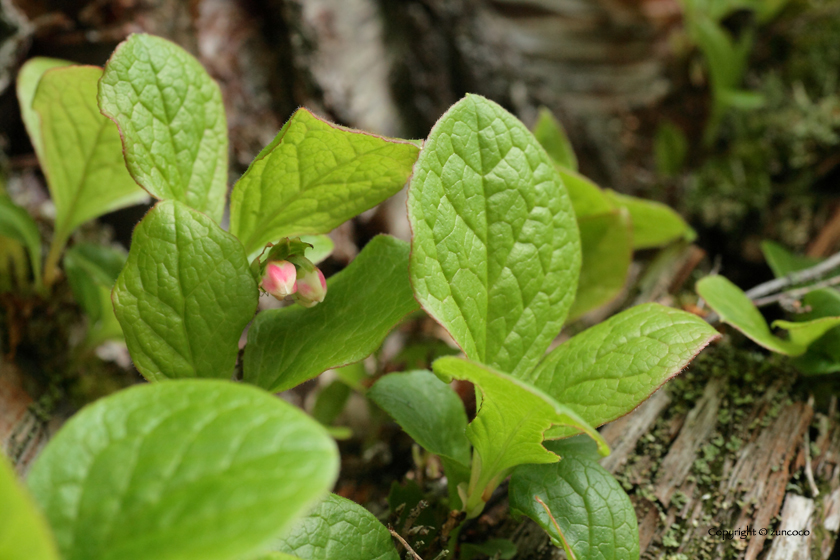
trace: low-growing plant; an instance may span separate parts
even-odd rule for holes
[[[761,346],[774,352],[792,357],[798,370],[807,376],[840,372],[840,294],[834,286],[840,285],[840,276],[835,275],[840,265],[840,253],[824,261],[792,254],[776,243],[765,241],[761,246],[767,262],[777,279],[755,287],[745,292],[723,276],[711,276],[701,279],[697,284],[697,292],[722,321],[730,325]],[[791,312],[791,320],[775,320],[769,327],[758,307],[778,303]],[[787,337],[781,338],[772,333],[771,327],[787,331]]]
[[[424,143],[386,138],[334,125],[300,108],[232,188],[229,232],[220,227],[225,203],[228,141],[220,90],[196,60],[174,44],[149,35],[133,35],[119,46],[103,69],[38,58],[26,64],[17,83],[22,112],[56,206],[55,232],[42,271],[38,229],[22,208],[0,199],[0,233],[28,250],[36,291],[49,294],[64,272],[89,321],[85,347],[122,335],[138,371],[150,382],[110,395],[83,409],[60,430],[33,465],[27,482],[35,507],[5,464],[0,465],[0,499],[12,509],[0,518],[0,551],[11,560],[333,558],[366,560],[399,558],[388,530],[361,506],[328,493],[338,474],[338,451],[325,427],[272,394],[371,355],[395,326],[421,308],[447,330],[466,358],[440,357],[431,369],[388,374],[368,392],[418,443],[441,458],[449,484],[449,507],[474,518],[508,475],[512,508],[535,519],[572,558],[590,558],[596,546],[604,558],[633,559],[640,555],[635,514],[625,491],[598,463],[592,445],[569,437],[587,433],[602,456],[609,449],[595,428],[629,412],[685,367],[718,333],[697,316],[655,304],[636,306],[584,331],[545,354],[567,320],[611,300],[623,284],[632,249],[658,246],[694,234],[668,207],[603,190],[576,172],[574,153],[558,122],[544,112],[536,137],[504,108],[480,96],[468,95],[443,115]],[[407,181],[411,244],[386,236],[374,237],[346,269],[327,280],[315,264],[330,250],[323,234],[398,192]],[[147,196],[159,200],[135,228],[128,255],[86,243],[64,248],[79,224]],[[444,381],[468,380],[477,386],[478,412],[469,422],[461,400]],[[255,315],[261,291],[298,303]],[[252,321],[240,361],[240,337]]]

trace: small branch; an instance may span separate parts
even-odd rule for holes
[[[797,300],[814,290],[840,285],[840,275],[822,281],[808,286],[774,294],[763,298],[752,298],[756,307],[762,307],[767,305],[785,300]]]
[[[780,278],[760,284],[747,291],[746,294],[750,299],[755,300],[762,297],[776,292],[793,285],[820,278],[828,272],[835,268],[840,267],[840,252],[833,255],[822,262],[810,268],[792,273]]]
[[[815,498],[819,496],[819,491],[815,483],[812,465],[809,430],[806,429],[804,434],[805,458],[805,472],[808,483],[812,493],[812,497]],[[813,395],[809,395],[808,406],[813,407],[814,403],[814,399]]]
[[[392,536],[398,540],[401,543],[408,553],[410,558],[413,560],[423,560],[401,536],[395,531],[391,527],[387,527]]]

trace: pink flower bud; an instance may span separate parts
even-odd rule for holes
[[[305,271],[301,268],[297,283],[297,292],[295,296],[296,300],[302,305],[306,307],[311,307],[324,300],[327,289],[326,281],[324,275],[316,266],[310,271]]]
[[[261,288],[276,298],[281,300],[290,295],[294,294],[298,289],[296,281],[296,267],[291,263],[287,261],[274,261],[267,263],[264,276],[261,282]]]

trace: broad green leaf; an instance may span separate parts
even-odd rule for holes
[[[457,394],[431,372],[419,370],[405,373],[392,373],[382,377],[366,394],[384,410],[421,446],[432,453],[452,460],[466,467],[470,465],[470,445],[466,436],[467,418],[463,403]]]
[[[629,214],[626,210],[622,209],[608,213],[578,219],[583,257],[578,289],[567,320],[572,321],[587,312],[611,301],[620,293],[624,286],[633,255],[633,239]]]
[[[17,479],[14,470],[4,455],[0,453],[0,514],[0,557],[4,560],[59,560],[58,552],[49,526],[23,485]]]
[[[562,179],[571,200],[577,220],[591,216],[613,212],[616,208],[604,191],[593,182],[587,178],[574,171],[558,166],[557,170]]]
[[[695,315],[656,304],[650,303],[628,309],[578,334],[552,351],[534,372],[532,383],[538,388],[564,404],[590,425],[599,426],[629,413],[667,381],[682,371],[700,351],[719,335],[711,326]],[[551,431],[552,437],[562,437],[574,434],[570,429]]]
[[[248,556],[246,560],[301,560],[299,557],[279,552],[264,552],[258,554],[255,556]]]
[[[34,465],[28,479],[32,493],[47,514],[64,560],[232,560],[263,550],[279,534],[327,493],[338,476],[338,448],[320,425],[298,409],[257,388],[220,380],[177,380],[166,383],[140,384],[95,402],[70,419],[47,446]]]
[[[666,120],[657,128],[654,140],[654,154],[657,171],[662,175],[666,177],[670,177],[674,176],[680,172],[684,166],[688,151],[688,141],[684,132],[672,122]]]
[[[228,142],[226,119],[220,89],[197,60],[179,46],[162,38],[143,34],[134,34],[118,46],[107,63],[99,87],[99,105],[103,113],[118,125],[122,137],[126,163],[133,178],[155,198],[177,200],[208,215],[217,223],[221,220],[225,202],[227,174]]]
[[[14,240],[20,243],[26,248],[35,280],[39,283],[41,276],[41,243],[40,234],[36,223],[26,210],[16,205],[4,195],[0,193],[0,235]]]
[[[617,480],[595,461],[579,456],[569,455],[558,463],[546,465],[523,465],[513,471],[509,488],[510,507],[533,519],[547,532],[557,546],[563,546],[570,560],[638,560],[640,554],[638,525],[633,505]],[[536,496],[543,502],[552,515],[537,501]]]
[[[334,249],[334,244],[331,238],[326,235],[305,235],[300,237],[301,241],[311,244],[313,247],[306,251],[306,256],[313,264],[317,264],[329,257]]]
[[[42,166],[56,210],[55,235],[58,241],[53,244],[63,246],[70,234],[81,224],[108,212],[142,202],[147,197],[130,176],[125,166],[117,127],[99,112],[96,100],[98,81],[102,75],[102,69],[90,66],[71,66],[50,69],[41,77],[32,105],[40,118],[43,148]]]
[[[117,317],[123,329],[130,353],[138,370],[149,380],[195,377],[228,378],[232,373],[238,351],[238,343],[244,328],[252,318],[258,304],[258,288],[252,276],[241,245],[236,238],[220,229],[210,218],[175,200],[157,203],[134,230],[128,261],[114,288],[113,299]]]
[[[770,241],[762,241],[761,248],[768,265],[771,269],[776,277],[782,277],[794,272],[809,268],[819,263],[820,259],[797,255],[790,252],[780,244]]]
[[[560,459],[541,445],[547,432],[553,425],[568,427],[575,433],[584,432],[598,442],[600,452],[605,456],[608,452],[607,444],[596,431],[568,407],[557,403],[554,399],[531,385],[508,375],[464,359],[445,357],[436,361],[433,366],[435,373],[447,380],[453,378],[469,381],[477,385],[481,393],[481,405],[474,420],[469,424],[466,433],[478,456],[474,458],[465,508],[469,516],[477,515],[492,492],[516,465],[534,463],[553,463]]]
[[[294,235],[327,233],[344,222],[390,197],[402,188],[410,175],[419,150],[417,146],[405,141],[385,138],[335,125],[320,118],[305,109],[299,109],[283,127],[276,137],[257,157],[235,186],[231,196],[231,232],[242,241],[249,255],[262,249],[266,243]]]
[[[840,327],[835,327],[827,332],[820,338],[810,345],[807,352],[793,361],[796,366],[803,374],[811,375],[826,374],[840,372]],[[820,289],[805,295],[802,303],[812,310],[796,317],[807,322],[824,317],[835,317],[840,316],[840,293],[831,289]]]
[[[304,560],[400,560],[388,529],[363,507],[351,501],[331,493],[311,514],[296,523],[289,534],[281,539],[275,547],[279,551],[292,554]]]
[[[560,330],[574,298],[580,266],[580,244],[572,204],[553,163],[530,132],[515,117],[495,103],[477,95],[469,95],[451,107],[432,130],[415,167],[408,194],[408,211],[413,233],[410,273],[416,297],[425,310],[447,330],[469,358],[522,377],[532,370]]]
[[[65,60],[42,57],[36,57],[27,61],[21,68],[18,74],[16,85],[16,91],[21,112],[21,116],[34,150],[39,160],[43,162],[44,158],[41,124],[38,114],[32,107],[38,85],[44,73],[53,68],[73,65],[73,63]]]
[[[697,235],[679,214],[667,206],[661,203],[621,194],[608,190],[606,194],[616,206],[626,208],[629,212],[632,220],[634,249],[643,249],[661,246],[679,239],[693,240]]]
[[[126,261],[126,254],[122,251],[99,245],[86,243],[75,245],[66,252],[64,258],[64,268],[72,291],[76,300],[88,316],[88,330],[85,343],[89,347],[94,347],[107,340],[122,338],[122,330],[115,315],[111,299],[111,291]]]
[[[793,357],[803,355],[810,344],[835,326],[840,325],[840,317],[826,317],[805,322],[775,321],[774,326],[788,330],[791,338],[787,340],[774,336],[759,310],[741,289],[722,276],[709,276],[698,281],[696,288],[697,292],[720,317],[722,321],[728,323],[758,344],[770,350]]]
[[[407,272],[409,248],[407,243],[388,236],[378,236],[372,240],[346,269],[329,279],[327,295],[323,302],[308,310],[298,305],[260,313],[249,330],[244,359],[244,380],[274,392],[292,388],[326,370],[362,360],[376,350],[391,330],[407,315],[418,308],[412,294]]]
[[[572,146],[564,128],[549,109],[541,107],[533,132],[534,136],[550,156],[557,164],[574,171],[578,171],[578,162]]]

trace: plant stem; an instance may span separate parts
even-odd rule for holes
[[[840,285],[840,275],[822,281],[808,286],[774,294],[770,296],[753,300],[756,307],[762,307],[786,299],[798,299],[807,294],[816,290],[833,286]]]
[[[52,240],[48,254],[45,261],[43,272],[43,279],[42,284],[45,290],[49,290],[58,277],[58,263],[69,236],[60,232],[56,231]]]
[[[838,252],[828,258],[820,263],[810,268],[791,273],[783,277],[772,280],[758,285],[747,291],[746,294],[750,299],[754,300],[781,290],[789,286],[816,279],[821,277],[828,272],[835,268],[840,267],[840,252]]]

